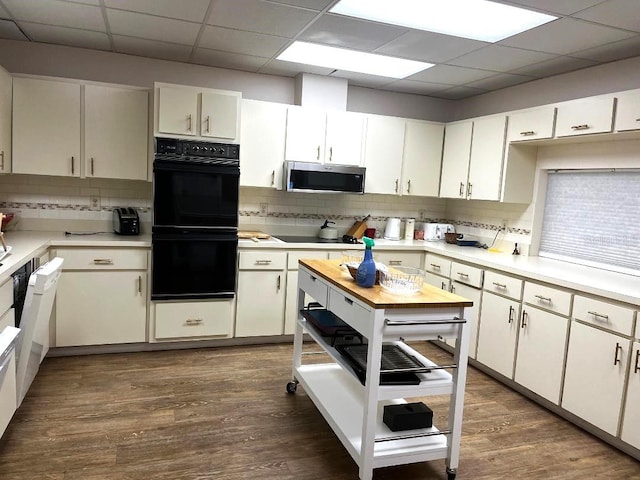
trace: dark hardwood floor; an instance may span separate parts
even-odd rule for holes
[[[0,442],[0,480],[102,480],[106,479],[201,480],[275,479],[282,480],[357,480],[358,469],[301,387],[294,396],[284,393],[291,374],[291,344],[87,356],[46,358],[29,393]],[[640,463],[502,385],[477,370],[470,368],[467,383],[460,465],[457,478],[461,480],[530,479],[640,479]],[[444,460],[375,470],[374,480],[411,480],[446,479]],[[449,354],[423,341],[412,346],[438,361],[445,362]],[[422,400],[433,408],[438,420],[446,417],[446,398],[430,397]]]

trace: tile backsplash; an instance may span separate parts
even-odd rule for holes
[[[241,187],[240,192],[239,220],[241,229],[258,229],[273,234],[288,234],[314,235],[325,219],[335,222],[340,234],[346,233],[355,220],[371,215],[367,224],[382,234],[388,217],[415,218],[417,223],[424,222],[453,223],[459,232],[477,236],[489,244],[500,230],[503,221],[507,220],[508,232],[499,234],[497,240],[511,244],[516,241],[526,249],[530,241],[531,214],[529,206],[514,205],[491,202],[452,200],[424,197],[382,195],[312,194],[285,192],[261,188]],[[86,231],[111,231],[112,208],[119,206],[131,206],[138,209],[141,219],[143,232],[149,233],[152,220],[152,186],[150,182],[100,179],[85,179],[28,175],[0,175],[0,211],[16,213],[16,218],[7,230]]]

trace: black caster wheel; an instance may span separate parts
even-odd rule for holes
[[[447,480],[455,480],[456,474],[456,470],[451,469],[447,468],[446,470],[447,476]]]
[[[297,382],[293,381],[288,383],[287,382],[286,389],[287,393],[291,394],[295,394],[295,393],[297,389]]]

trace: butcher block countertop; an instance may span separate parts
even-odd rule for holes
[[[339,260],[310,259],[301,259],[298,263],[320,277],[375,309],[424,308],[471,307],[473,302],[464,298],[429,285],[424,285],[420,291],[410,295],[395,294],[378,285],[368,288],[358,286],[347,270],[341,267]]]

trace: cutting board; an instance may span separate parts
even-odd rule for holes
[[[238,234],[238,238],[243,239],[250,239],[254,238],[261,239],[267,239],[271,238],[271,235],[258,231],[239,231]]]

